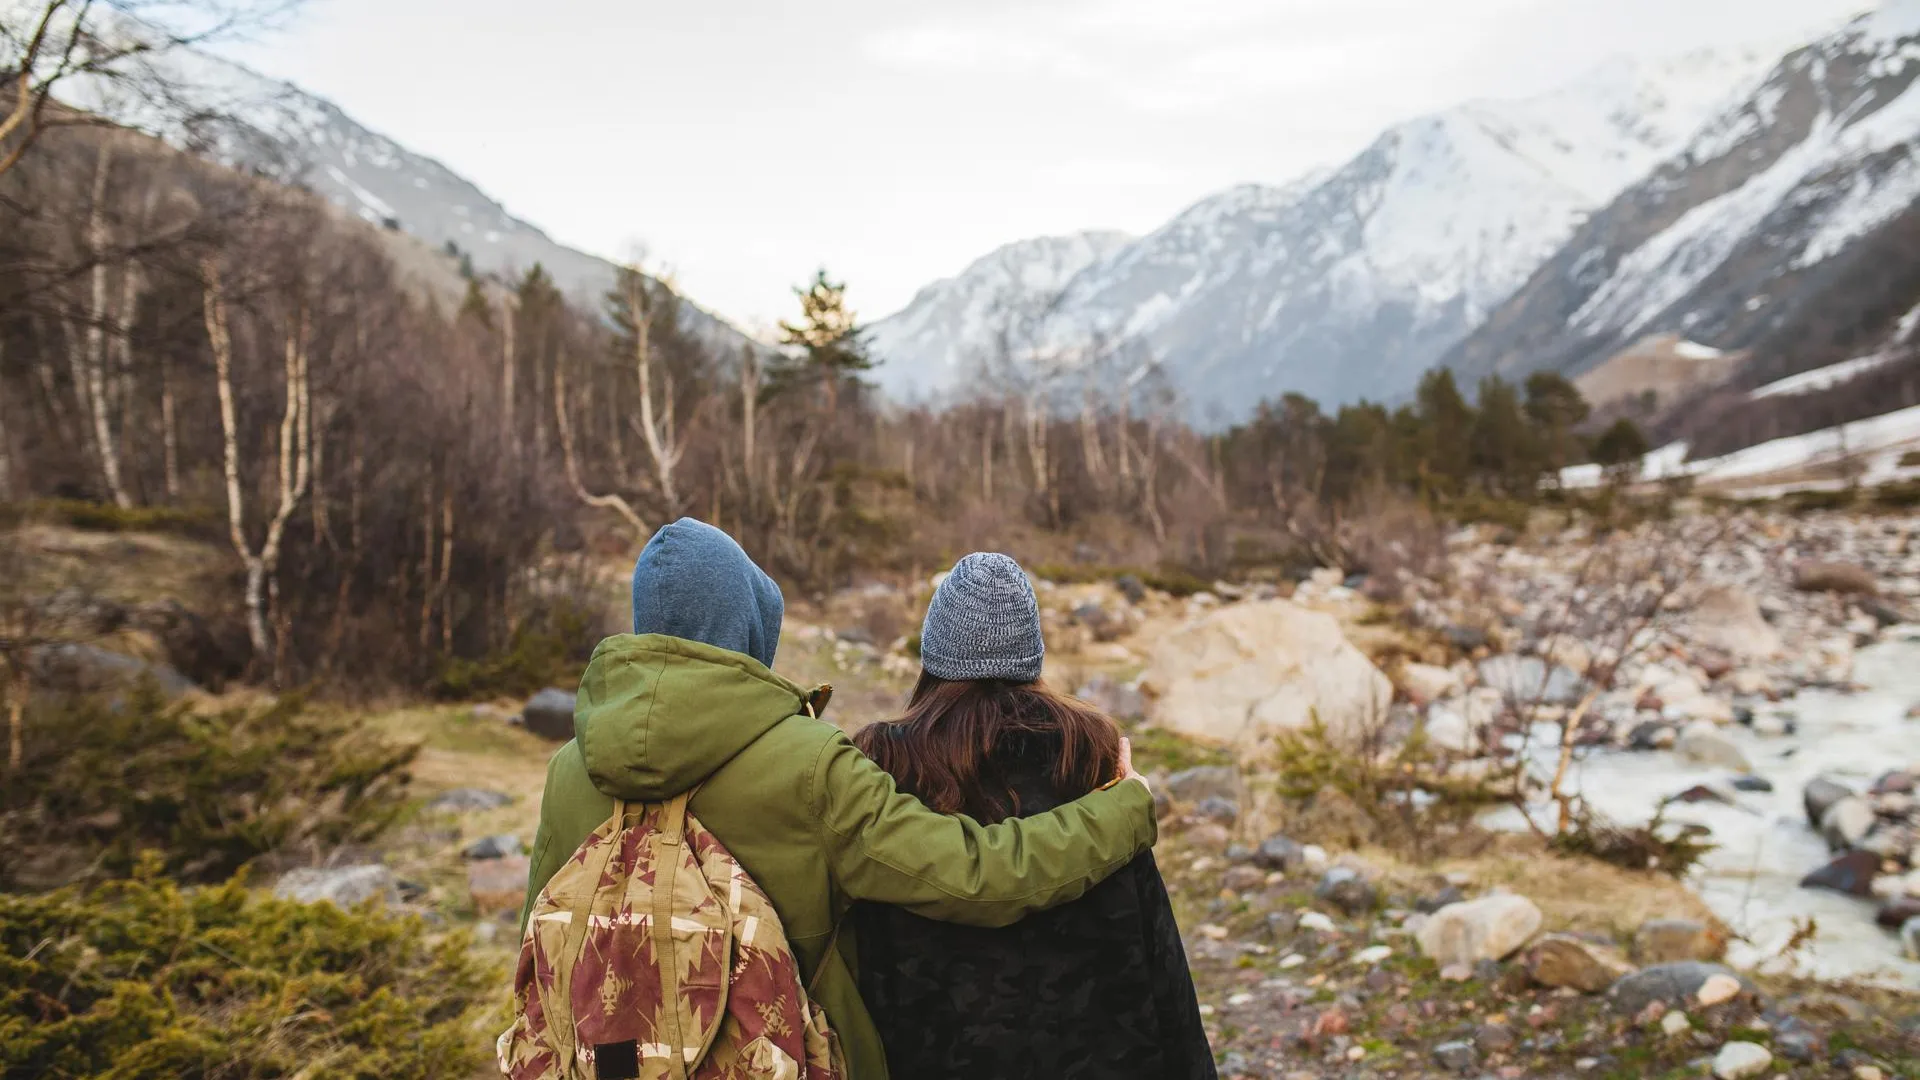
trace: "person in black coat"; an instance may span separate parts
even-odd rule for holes
[[[1078,900],[997,930],[938,923],[887,905],[858,904],[851,913],[861,994],[880,1032],[892,1077],[900,1080],[1215,1080],[1217,1074],[1167,890],[1151,853],[1142,854]],[[903,719],[868,725],[854,741],[907,791],[934,808],[990,822],[1048,811],[1121,775],[1122,740],[1114,722],[1085,703],[1056,694],[1038,679],[1041,648],[1037,608],[1024,575],[1010,558],[969,556],[939,588],[922,634],[923,673]]]

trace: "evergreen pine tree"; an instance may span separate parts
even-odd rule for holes
[[[842,391],[860,389],[859,374],[871,370],[876,364],[865,352],[864,328],[857,324],[854,313],[846,305],[846,284],[832,281],[823,267],[808,286],[793,289],[803,309],[799,322],[780,322],[782,344],[799,349],[799,354],[776,365],[769,373],[769,397],[802,385],[823,388],[829,410],[836,408]]]

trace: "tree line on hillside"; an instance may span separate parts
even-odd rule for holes
[[[726,527],[784,580],[807,591],[830,589],[864,573],[929,572],[974,547],[1015,548],[1035,560],[1217,572],[1245,556],[1365,563],[1353,523],[1391,501],[1432,508],[1469,496],[1528,500],[1558,467],[1587,456],[1584,401],[1566,380],[1543,374],[1518,387],[1490,378],[1470,402],[1444,370],[1430,374],[1407,406],[1349,405],[1328,416],[1306,398],[1286,397],[1225,433],[1197,431],[1154,364],[1113,349],[1036,364],[1034,339],[1012,318],[966,400],[906,409],[880,401],[860,375],[872,365],[843,287],[823,273],[801,287],[781,345],[718,352],[683,330],[672,286],[629,266],[597,307],[570,301],[539,266],[504,282],[469,278],[463,302],[400,280],[384,247],[398,238],[341,216],[307,194],[210,165],[123,130],[95,126],[52,131],[0,179],[0,501],[95,499],[136,522],[159,509],[234,550],[233,595],[214,606],[244,628],[254,676],[287,684],[342,675],[419,687],[565,631],[570,596],[560,556],[596,539],[631,550],[652,528],[685,513]]]

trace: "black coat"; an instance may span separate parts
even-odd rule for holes
[[[1149,851],[1078,900],[997,930],[934,922],[890,906],[862,903],[852,910],[861,994],[881,1034],[893,1080],[1214,1080],[1216,1072],[1166,887]],[[1046,777],[1052,746],[1009,747],[993,761],[1020,797],[1021,814],[1042,813],[1068,800],[1049,790]]]

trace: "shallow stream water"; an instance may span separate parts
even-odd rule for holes
[[[1741,968],[1787,969],[1824,978],[1848,977],[1920,987],[1920,964],[1903,958],[1896,935],[1875,925],[1876,902],[1798,886],[1801,878],[1831,858],[1824,842],[1807,823],[1801,793],[1808,780],[1825,773],[1862,791],[1885,771],[1920,764],[1920,720],[1906,720],[1907,709],[1920,701],[1920,628],[1904,627],[1857,654],[1854,678],[1864,689],[1852,694],[1812,689],[1780,703],[1798,718],[1795,735],[1766,737],[1738,725],[1727,729],[1759,774],[1775,786],[1771,793],[1735,793],[1737,804],[1672,804],[1667,820],[1709,826],[1716,847],[1688,881],[1740,938],[1729,950],[1729,963]],[[1588,751],[1571,769],[1572,785],[1600,812],[1619,823],[1646,822],[1663,799],[1704,781],[1723,784],[1733,777],[1725,770],[1688,764],[1671,752]],[[1790,958],[1780,955],[1801,919],[1817,920],[1817,936]],[[1517,812],[1508,808],[1487,819],[1495,827],[1522,828]],[[1535,746],[1550,746],[1557,730],[1547,727],[1535,737]],[[1553,751],[1543,750],[1538,765],[1550,775]],[[1535,812],[1536,821],[1552,820],[1544,806]]]

